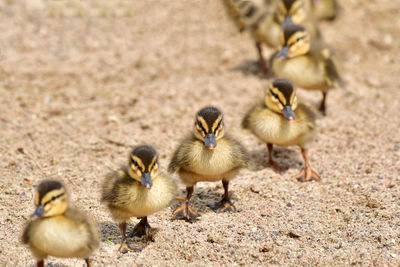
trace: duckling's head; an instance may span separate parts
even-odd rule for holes
[[[212,150],[217,146],[217,140],[221,139],[224,135],[223,115],[220,110],[214,107],[205,107],[199,111],[196,115],[195,125],[194,130],[194,134],[196,138],[204,142],[205,148]]]
[[[36,190],[35,202],[36,208],[35,212],[30,216],[31,220],[35,220],[42,217],[48,217],[55,216],[63,214],[66,210],[68,206],[68,195],[66,190],[64,186],[60,182],[53,180],[45,180],[39,184]]]
[[[282,48],[276,55],[277,60],[282,60],[288,58],[292,58],[303,55],[309,52],[311,45],[310,40],[310,36],[304,27],[300,25],[294,24],[283,25],[282,29],[281,44]]]
[[[148,189],[150,189],[153,183],[151,182],[158,176],[158,158],[156,150],[150,146],[146,145],[142,145],[135,148],[131,153],[129,159],[129,167],[128,172],[130,177],[136,180],[141,183],[141,185]]]
[[[284,25],[296,23],[294,24],[300,24],[306,20],[307,14],[304,4],[304,0],[281,0],[279,4],[279,7],[276,12],[275,17],[278,23],[279,23],[283,26]]]
[[[291,81],[287,79],[281,79],[276,79],[270,86],[266,91],[265,102],[268,107],[272,110],[278,113],[283,115],[287,120],[292,121],[296,119],[296,116],[294,112],[297,106],[297,99],[295,90],[293,85]]]

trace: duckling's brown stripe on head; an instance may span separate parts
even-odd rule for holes
[[[42,181],[37,188],[38,196],[39,196],[38,201],[38,203],[41,203],[42,200],[45,195],[49,192],[54,190],[58,190],[62,188],[63,188],[63,186],[60,182],[53,180],[44,180],[46,181]]]
[[[283,27],[283,31],[285,42],[286,45],[287,43],[287,42],[292,35],[297,32],[301,31],[305,31],[305,28],[303,26],[295,24],[287,24]]]
[[[296,0],[282,0],[283,3],[287,11],[289,11],[294,2],[298,1]]]
[[[157,153],[155,149],[150,146],[145,145],[147,146],[140,146],[136,148],[132,151],[131,156],[132,160],[134,160],[142,167],[142,171],[149,171],[149,168],[153,165],[157,158]]]
[[[272,86],[276,88],[281,92],[284,97],[286,101],[285,100],[284,104],[289,104],[292,97],[292,95],[294,92],[294,90],[293,85],[291,81],[287,79],[277,79],[273,82]]]
[[[197,113],[197,117],[201,117],[206,123],[207,125],[207,129],[205,130],[212,130],[213,125],[214,123],[219,117],[222,114],[220,110],[214,107],[206,107],[202,109]]]

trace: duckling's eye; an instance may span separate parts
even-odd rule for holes
[[[197,125],[201,130],[204,134],[205,136],[207,133],[207,132],[203,126],[200,122],[197,122]]]
[[[139,167],[138,163],[136,161],[132,161],[132,163],[137,169]]]
[[[220,120],[217,126],[214,131],[214,134],[216,134],[217,130],[221,127],[222,123],[222,120]]]
[[[304,39],[304,37],[298,37],[296,40],[296,42],[298,42]]]
[[[57,198],[58,197],[54,196],[50,199],[53,201],[57,199]]]
[[[277,94],[276,94],[272,91],[270,91],[271,95],[275,98],[279,100],[279,98]]]

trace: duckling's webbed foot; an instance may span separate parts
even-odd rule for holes
[[[315,172],[309,167],[308,168],[304,168],[296,177],[296,179],[300,182],[316,181],[320,181],[321,180],[318,174]]]
[[[297,176],[296,174],[296,178],[299,182],[316,181],[320,181],[321,179],[318,174],[314,171],[312,169],[308,161],[308,150],[303,148],[301,150],[305,163],[305,166],[302,171],[299,172]]]
[[[182,205],[175,210],[173,214],[178,218],[181,219],[192,220],[197,219],[200,215],[191,207],[189,203],[185,201]]]
[[[139,223],[135,226],[129,236],[132,237],[136,236],[137,237],[141,238],[141,237],[149,235],[148,234],[149,230],[151,227],[148,222],[147,219],[147,217],[143,217]]]
[[[127,243],[126,237],[126,233],[127,223],[125,222],[119,224],[119,227],[121,231],[122,237],[122,242],[118,252],[120,252],[124,254],[130,251],[138,252],[142,250],[144,248],[139,246],[134,246],[130,244]]]
[[[44,260],[39,260],[41,261],[37,261],[37,267],[44,267]]]
[[[139,252],[144,248],[141,246],[135,246],[131,244],[128,244],[126,240],[124,240],[121,245],[119,249],[119,253],[120,252],[124,254],[130,252]]]
[[[226,212],[234,212],[236,211],[236,207],[234,206],[229,197],[228,190],[229,185],[229,181],[227,181],[223,180],[222,183],[223,183],[224,191],[224,195],[221,201],[213,205],[208,206],[215,211],[219,213]]]
[[[185,219],[188,221],[195,219],[197,219],[200,215],[190,206],[189,202],[191,197],[193,193],[193,186],[189,186],[185,189],[187,190],[187,195],[185,199],[183,204],[174,211],[173,213],[177,218],[181,219]]]
[[[230,200],[222,199],[222,200],[214,205],[210,205],[209,207],[213,210],[219,213],[226,212],[235,212],[236,210],[236,208]]]

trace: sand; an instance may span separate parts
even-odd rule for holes
[[[395,1],[340,1],[344,11],[336,22],[321,24],[326,43],[335,51],[346,87],[331,91],[328,100],[328,116],[319,120],[319,133],[310,148],[310,162],[322,178],[321,182],[299,183],[293,178],[303,165],[298,147],[276,148],[274,155],[278,163],[290,168],[284,175],[277,175],[266,165],[267,148],[253,136],[240,128],[241,119],[249,108],[260,100],[272,78],[259,74],[255,64],[257,54],[249,34],[239,34],[227,16],[221,2],[216,0],[160,1],[81,1],[7,0],[0,3],[0,265],[5,266],[34,266],[35,262],[30,252],[19,240],[23,226],[34,209],[33,202],[34,185],[47,178],[58,179],[66,183],[72,195],[71,202],[89,214],[99,223],[102,239],[101,246],[93,255],[94,266],[219,266],[223,265],[314,266],[398,266],[400,255],[400,74],[399,67],[400,31],[400,3]],[[153,145],[159,153],[161,170],[165,172],[173,152],[181,139],[191,131],[195,112],[206,105],[216,105],[224,112],[226,128],[250,151],[252,167],[242,171],[232,183],[231,192],[238,212],[230,214],[217,214],[206,206],[219,200],[223,191],[220,183],[200,183],[196,186],[192,204],[202,215],[199,221],[191,223],[173,219],[172,212],[179,204],[176,200],[166,209],[148,218],[154,229],[154,242],[144,241],[146,248],[138,253],[119,254],[120,233],[105,207],[99,202],[101,183],[107,173],[125,163],[132,146],[145,143]],[[84,261],[77,259],[58,259],[50,257],[46,266],[84,266]],[[321,96],[317,93],[299,90],[298,95],[313,105],[318,105]],[[184,187],[175,175],[171,177],[179,183],[179,195],[184,196]],[[266,57],[274,51],[265,48]],[[138,221],[133,217],[131,227]]]

